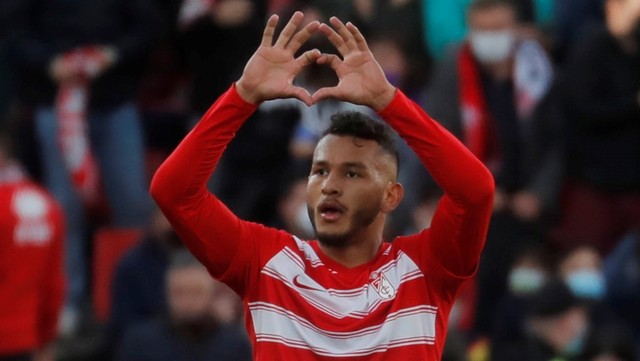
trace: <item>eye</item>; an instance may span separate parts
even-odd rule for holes
[[[349,178],[355,178],[359,177],[359,174],[353,171],[347,171],[346,175],[348,179]]]
[[[328,173],[326,169],[327,168],[316,168],[312,170],[312,175],[324,176],[325,175]]]

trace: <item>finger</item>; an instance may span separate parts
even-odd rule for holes
[[[336,87],[328,87],[322,88],[318,90],[312,95],[312,99],[313,103],[315,103],[323,99],[332,98],[339,98],[339,89],[336,85]]]
[[[303,13],[297,10],[292,16],[289,21],[284,28],[276,41],[275,46],[284,48],[291,39],[296,32],[296,30],[301,23],[304,17]]]
[[[320,25],[320,31],[325,35],[338,51],[342,56],[346,56],[349,52],[349,48],[343,40],[341,36],[333,29],[329,26],[324,23]]]
[[[365,38],[364,37],[357,27],[350,22],[349,21],[346,25],[347,29],[351,32],[356,43],[358,50],[365,51],[369,50],[368,45]]]
[[[318,58],[320,58],[322,54],[321,53],[318,49],[314,49],[305,52],[299,56],[296,60],[297,63],[302,67],[309,65],[313,63],[316,63]]]
[[[278,15],[275,14],[270,17],[264,30],[263,36],[262,39],[261,46],[271,46],[273,43],[273,37],[275,30],[277,24],[279,19]]]
[[[294,97],[304,102],[307,106],[311,106],[314,102],[312,97],[310,93],[305,89],[300,87],[291,87],[290,92],[290,96]]]
[[[320,24],[318,21],[313,21],[305,26],[304,28],[295,34],[291,41],[287,44],[286,49],[290,50],[295,54],[300,48],[316,31],[319,28]]]
[[[321,65],[325,64],[330,66],[333,70],[337,70],[338,67],[342,64],[342,60],[337,55],[333,54],[322,54],[317,58],[316,63]]]
[[[330,22],[342,38],[345,43],[350,50],[357,50],[357,45],[353,35],[342,22],[336,16],[330,18]]]

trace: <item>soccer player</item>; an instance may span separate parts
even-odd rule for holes
[[[329,25],[312,22],[296,32],[304,16],[297,11],[273,43],[277,15],[269,18],[260,47],[248,62],[240,79],[217,100],[199,123],[158,170],[151,185],[151,193],[189,249],[208,269],[211,275],[227,284],[242,297],[246,311],[246,326],[252,340],[254,360],[439,360],[444,346],[449,312],[461,285],[476,272],[492,209],[494,184],[490,173],[464,146],[388,82],[358,29],[333,17]],[[383,241],[383,229],[386,217],[402,199],[402,186],[397,182],[398,160],[388,125],[355,113],[338,114],[316,148],[308,180],[307,199],[309,214],[314,224],[318,240],[304,241],[288,233],[239,219],[213,195],[207,191],[206,182],[234,134],[264,100],[294,96],[307,104],[329,97],[371,107],[408,142],[445,192],[430,227],[415,235],[397,238],[391,243]],[[336,72],[340,82],[334,87],[322,88],[312,95],[291,83],[299,71],[313,62],[328,65]],[[317,30],[328,37],[341,56],[310,50],[295,58],[294,53]]]

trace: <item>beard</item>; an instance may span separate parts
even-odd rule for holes
[[[345,248],[351,244],[355,236],[363,229],[372,224],[375,220],[379,213],[381,201],[376,204],[358,209],[354,213],[350,218],[350,224],[348,229],[343,232],[336,232],[332,233],[326,232],[318,232],[314,215],[314,210],[310,207],[308,207],[309,217],[313,226],[316,237],[320,243],[327,247],[334,248]]]

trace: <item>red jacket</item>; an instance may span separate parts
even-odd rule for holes
[[[47,192],[25,177],[14,177],[4,180],[0,176],[0,356],[33,350],[54,339],[56,334],[58,318],[64,295],[63,258],[63,246],[64,224],[62,209]]]

